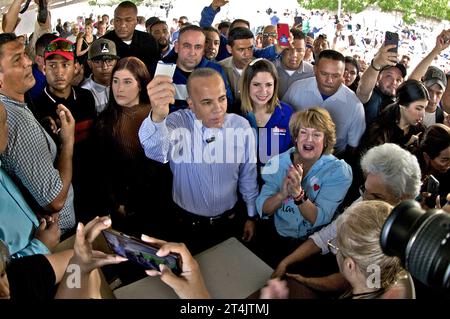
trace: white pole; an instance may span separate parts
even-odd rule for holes
[[[340,21],[341,14],[341,10],[342,0],[338,0],[338,18]]]

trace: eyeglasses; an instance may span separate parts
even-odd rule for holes
[[[61,51],[68,52],[75,52],[75,46],[69,42],[63,41],[56,41],[51,43],[46,47],[45,51],[47,52],[51,52],[59,50]]]
[[[336,255],[339,250],[339,249],[336,244],[336,238],[333,238],[329,240],[328,239],[327,244],[329,249],[332,253]]]
[[[263,33],[263,35],[262,33],[263,37],[277,37],[277,33]]]
[[[102,67],[104,63],[105,64],[109,67],[113,66],[115,60],[113,59],[102,59],[98,60],[94,60],[92,61],[95,66],[98,67]]]

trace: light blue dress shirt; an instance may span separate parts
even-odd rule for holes
[[[274,219],[277,232],[283,237],[302,238],[311,234],[321,226],[329,223],[334,215],[337,208],[343,200],[352,181],[352,171],[350,166],[343,160],[338,160],[334,155],[322,155],[314,164],[309,171],[303,178],[301,184],[307,196],[316,206],[318,210],[316,220],[313,225],[303,217],[294,201],[290,199],[283,203],[279,209],[275,212]],[[279,155],[273,157],[264,167],[262,171],[262,176],[264,184],[256,201],[257,212],[262,216],[262,208],[265,201],[272,196],[279,192],[290,165],[293,165],[290,156],[295,150],[295,146],[287,151]]]
[[[237,201],[237,190],[238,186],[246,205],[248,216],[252,217],[256,215],[255,200],[258,194],[256,162],[256,143],[253,132],[247,120],[235,114],[226,114],[222,128],[206,128],[190,109],[185,109],[170,113],[163,122],[159,123],[152,122],[151,114],[143,121],[139,131],[139,137],[147,157],[162,163],[170,162],[170,166],[173,173],[173,183],[172,196],[175,203],[185,210],[195,214],[208,217],[217,216],[234,207]]]
[[[7,245],[12,258],[17,258],[37,254],[50,254],[49,249],[39,240],[34,237],[34,233],[39,226],[39,222],[36,216],[29,206],[18,188],[4,170],[0,166],[0,237]]]

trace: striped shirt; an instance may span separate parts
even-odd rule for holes
[[[235,114],[226,114],[222,128],[212,129],[204,127],[191,110],[187,109],[171,113],[162,123],[154,123],[151,119],[151,113],[144,121],[139,131],[139,137],[147,157],[163,163],[170,162],[170,166],[173,173],[173,183],[172,196],[175,203],[185,210],[198,215],[209,217],[217,216],[234,207],[237,201],[237,190],[238,186],[246,205],[248,216],[252,217],[256,215],[255,201],[258,194],[256,160],[256,144],[252,129],[244,118]]]
[[[30,203],[31,207],[35,208],[35,212],[39,212],[38,206],[43,208],[49,205],[59,194],[63,187],[63,183],[60,177],[59,172],[54,166],[54,162],[57,154],[57,148],[54,142],[35,118],[32,113],[28,108],[26,103],[22,103],[0,94],[0,100],[5,106],[7,113],[7,123],[9,127],[8,134],[8,143],[5,152],[0,155],[2,166],[5,170],[15,181],[19,185],[23,186],[31,196],[35,203]],[[59,225],[63,233],[75,226],[75,215],[73,203],[73,190],[71,185],[63,208],[59,214]]]

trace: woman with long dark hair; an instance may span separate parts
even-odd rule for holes
[[[414,80],[408,80],[397,88],[396,102],[386,107],[370,127],[366,131],[361,140],[360,150],[363,152],[374,146],[386,143],[393,143],[411,151],[416,150],[419,144],[421,136],[426,129],[422,123],[425,112],[425,108],[428,103],[429,95],[427,90],[421,82]]]
[[[112,82],[108,106],[100,115],[96,128],[99,144],[99,150],[102,159],[99,166],[103,167],[102,180],[106,182],[103,188],[105,204],[115,223],[116,228],[125,232],[138,235],[145,232],[153,232],[158,220],[158,215],[163,214],[160,210],[169,197],[170,189],[165,187],[166,181],[171,179],[163,176],[167,170],[159,163],[147,158],[138,138],[138,132],[141,124],[148,115],[151,109],[146,88],[151,79],[150,75],[144,63],[136,57],[129,57],[119,60],[112,73]]]
[[[441,205],[445,204],[447,194],[450,193],[450,128],[442,124],[433,124],[426,129],[424,136],[416,153],[421,168],[423,184],[422,192],[427,192],[427,187],[431,174],[439,183],[439,189],[438,194],[433,194],[426,203],[428,207],[434,207],[436,203],[435,198],[436,195],[440,195]]]

